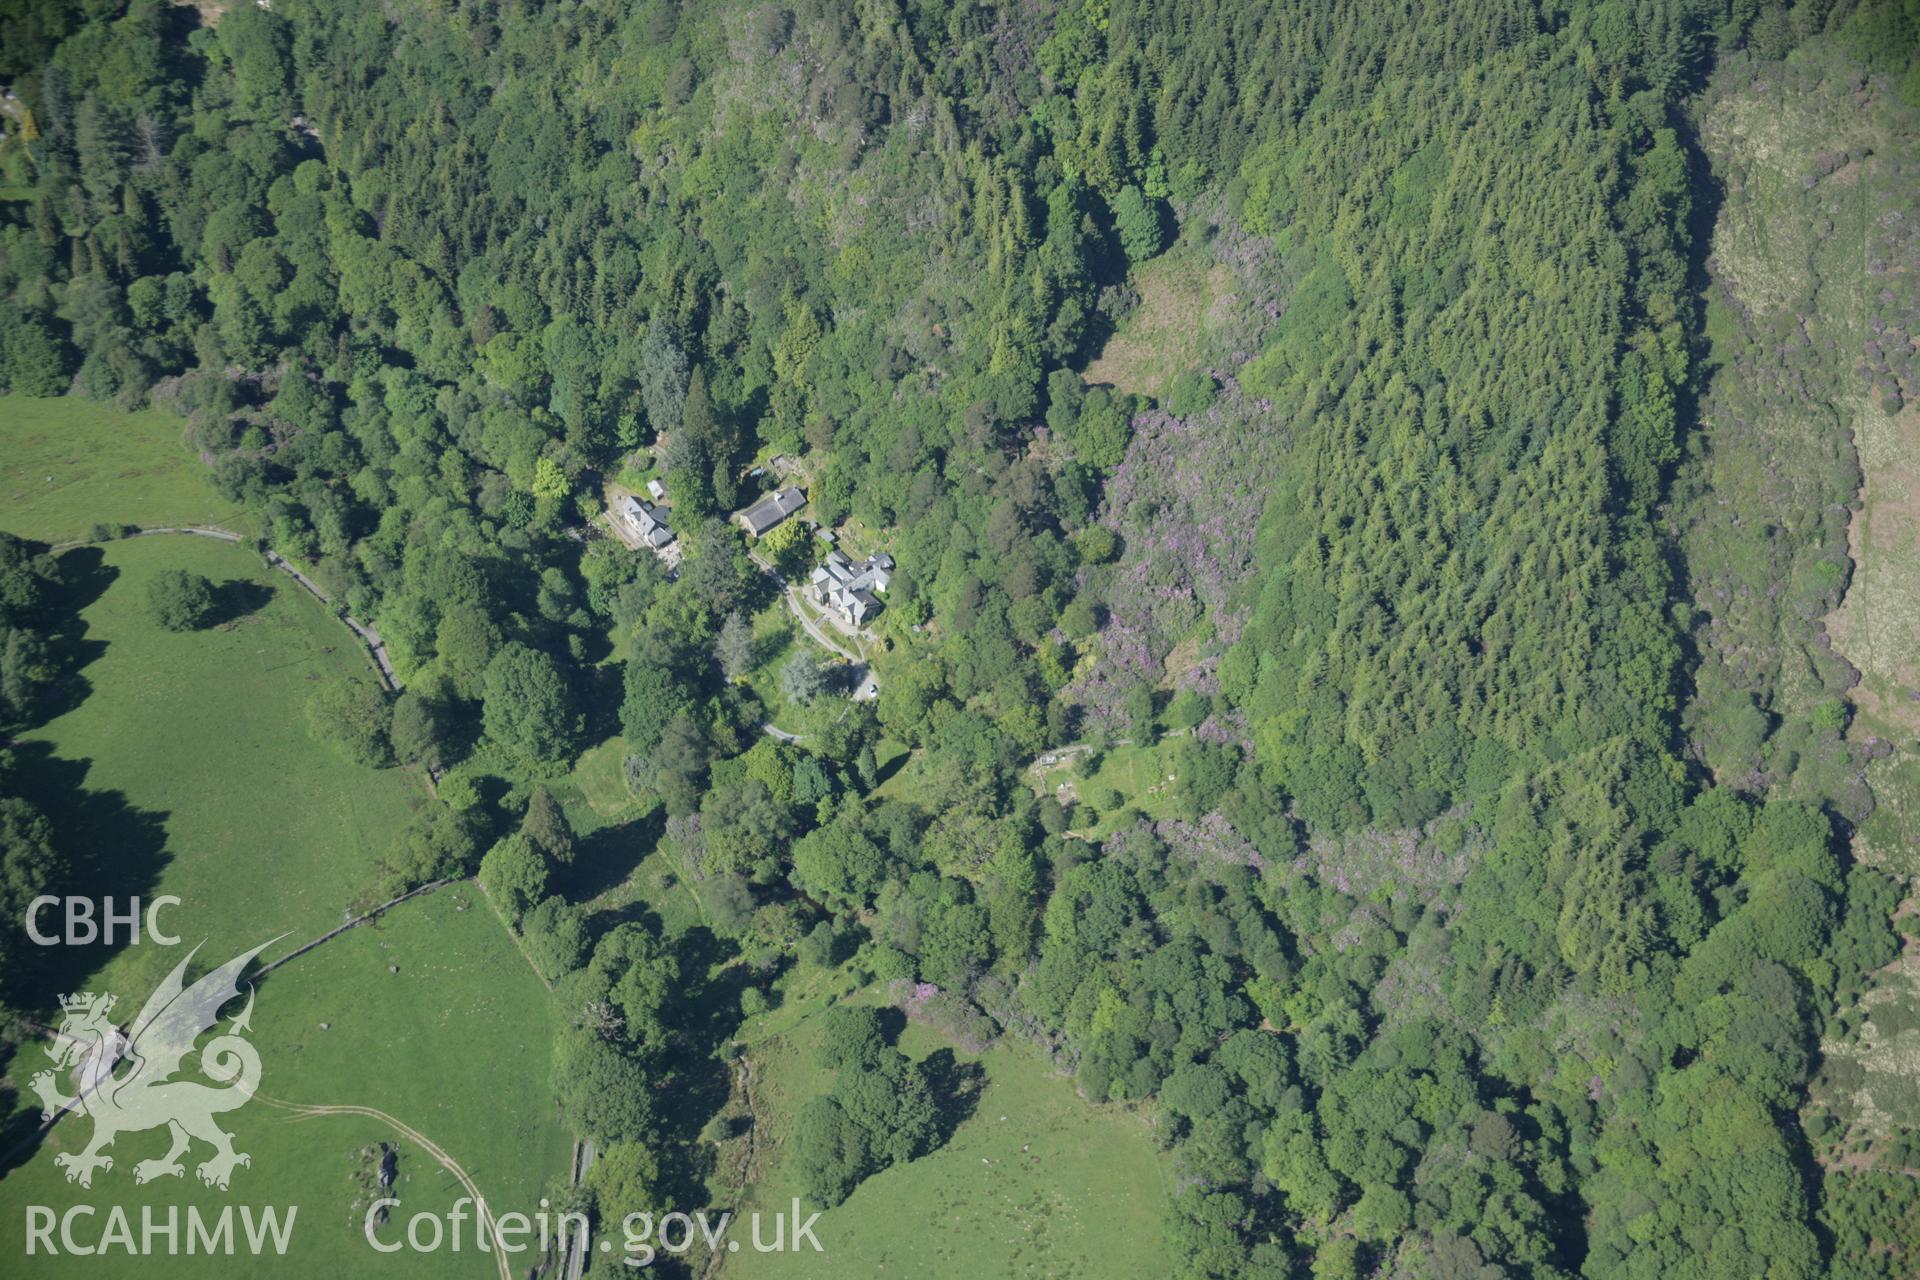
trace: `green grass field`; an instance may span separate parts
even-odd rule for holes
[[[1110,384],[1125,392],[1161,395],[1172,380],[1196,366],[1204,357],[1206,333],[1217,324],[1214,305],[1231,287],[1225,268],[1204,269],[1194,256],[1177,248],[1137,269],[1133,277],[1140,296],[1139,304],[1108,340],[1083,374],[1089,384]]]
[[[48,766],[49,775],[82,773],[85,793],[115,793],[147,823],[102,821],[87,831],[96,855],[135,886],[143,873],[182,899],[169,928],[233,955],[268,935],[289,934],[287,949],[337,925],[374,880],[374,864],[398,827],[427,795],[418,774],[361,769],[307,734],[305,699],[329,679],[372,679],[371,662],[352,635],[321,604],[243,547],[188,535],[158,535],[108,543],[102,550],[107,589],[83,610],[84,644],[99,650],[81,669],[87,697],[22,741],[68,766]],[[147,584],[164,568],[192,569],[225,591],[247,590],[268,602],[218,628],[181,633],[158,628],[146,605]],[[155,948],[130,948],[99,976],[110,984],[152,985],[171,962]],[[162,850],[144,850],[128,837],[157,823],[166,839]],[[79,550],[67,563],[97,554]]]
[[[605,915],[612,919],[621,918],[621,913],[635,904],[642,904],[657,916],[663,933],[670,938],[697,926],[712,924],[700,895],[698,885],[685,874],[684,862],[671,848],[669,842],[663,841],[642,856],[629,874],[617,884],[581,904],[589,916]]]
[[[0,404],[0,530],[53,542],[83,538],[92,524],[105,521],[155,527],[215,522],[246,533],[239,508],[221,498],[208,483],[206,472],[183,442],[184,422],[157,409],[130,413],[76,396],[44,399],[4,394]]]
[[[87,1122],[70,1116],[57,1127],[32,1160],[0,1181],[0,1246],[18,1255],[25,1205],[118,1204],[138,1222],[141,1207],[194,1206],[211,1215],[227,1204],[299,1208],[288,1255],[269,1266],[249,1259],[155,1258],[140,1260],[140,1274],[161,1277],[489,1276],[494,1264],[474,1250],[470,1227],[464,1253],[378,1255],[363,1239],[359,1152],[372,1142],[387,1141],[399,1148],[399,1222],[379,1234],[391,1243],[414,1212],[444,1214],[464,1191],[436,1161],[377,1119],[357,1116],[299,1116],[266,1102],[373,1107],[422,1132],[469,1172],[494,1210],[534,1212],[550,1177],[564,1173],[571,1143],[546,1099],[549,1047],[557,1011],[476,890],[461,884],[403,905],[377,924],[352,931],[273,974],[258,989],[252,1038],[263,1058],[260,1096],[222,1121],[253,1162],[235,1173],[229,1192],[204,1187],[193,1174],[137,1186],[130,1173],[134,1161],[163,1153],[165,1133],[130,1134],[115,1144],[116,1164],[85,1192],[66,1183],[51,1157],[87,1141]],[[33,1263],[35,1276],[102,1275],[102,1259],[64,1257]]]
[[[778,671],[801,644],[808,644],[817,658],[828,661],[830,656],[803,639],[782,598],[777,595],[750,619],[754,645],[754,665],[746,678],[765,708],[770,722],[791,732],[803,732],[804,709],[794,706],[781,689]]]
[[[112,579],[82,611],[85,698],[14,745],[28,791],[101,867],[86,886],[94,894],[179,896],[161,924],[184,941],[180,949],[141,943],[110,957],[81,952],[61,985],[116,992],[129,1017],[191,944],[204,943],[199,961],[216,964],[263,940],[287,934],[265,954],[278,955],[338,924],[370,884],[379,852],[426,791],[417,774],[361,769],[308,735],[303,702],[319,680],[374,678],[355,640],[322,606],[240,546],[178,534],[137,539],[67,553],[70,568],[101,559],[82,584]],[[294,961],[260,985],[251,1038],[263,1057],[262,1094],[298,1103],[375,1107],[418,1129],[466,1168],[496,1205],[533,1209],[549,1178],[564,1172],[569,1146],[549,1099],[548,1057],[557,1009],[478,892],[460,884],[413,902]],[[97,1174],[90,1192],[66,1184],[52,1157],[87,1139],[85,1120],[65,1119],[26,1163],[0,1179],[0,1250],[24,1249],[24,1205],[122,1204],[138,1219],[139,1205],[299,1205],[293,1249],[271,1275],[489,1275],[493,1262],[478,1256],[375,1256],[354,1226],[356,1152],[376,1139],[401,1146],[401,1198],[413,1209],[448,1206],[461,1193],[450,1175],[375,1119],[353,1117],[295,1118],[258,1099],[227,1118],[240,1149],[254,1156],[226,1194],[202,1187],[194,1176],[136,1187],[131,1165],[165,1150],[164,1133],[129,1135],[114,1146],[115,1169]],[[246,584],[249,610],[221,627],[184,635],[162,631],[147,615],[145,584],[167,566],[202,572],[229,593]],[[218,1262],[183,1257],[142,1262],[143,1274],[202,1277],[267,1273],[246,1257]],[[103,1274],[100,1259],[34,1260],[35,1275]],[[47,1064],[36,1045],[9,1065],[17,1083]]]
[[[324,680],[373,680],[370,662],[352,635],[317,602],[241,546],[185,535],[162,535],[110,543],[100,550],[112,582],[83,612],[85,644],[99,651],[78,673],[90,689],[78,705],[22,739],[28,756],[51,755],[45,779],[82,773],[86,793],[116,792],[125,807],[148,821],[96,819],[85,827],[94,855],[135,885],[143,875],[183,900],[170,917],[172,931],[232,955],[265,937],[289,933],[288,949],[337,925],[373,882],[375,862],[396,829],[427,795],[419,776],[400,770],[369,772],[313,739],[306,729],[305,700]],[[163,631],[149,615],[145,589],[155,574],[173,566],[204,574],[225,591],[243,585],[268,602],[221,627],[186,634]],[[155,947],[122,951],[100,977],[115,987],[152,985],[172,962]],[[157,825],[164,834],[164,849],[143,849],[135,835]],[[97,553],[69,552],[68,563]],[[57,815],[85,822],[95,814]]]
[[[1069,761],[1034,771],[1036,790],[1041,796],[1055,795],[1062,784],[1069,784],[1083,802],[1107,787],[1119,793],[1123,805],[1101,812],[1096,826],[1090,830],[1085,826],[1085,810],[1077,808],[1070,812],[1074,831],[1092,838],[1104,837],[1117,826],[1120,812],[1129,807],[1153,819],[1165,818],[1174,813],[1176,793],[1167,776],[1175,772],[1173,758],[1180,739],[1166,738],[1151,746],[1120,745],[1105,751],[1091,779],[1080,779]]]
[[[911,749],[901,743],[883,736],[875,745],[875,761],[877,769],[887,782],[882,785],[882,790],[900,775],[912,754]]]
[[[617,735],[581,753],[565,785],[571,787],[599,819],[616,819],[636,806],[627,787],[623,772],[626,749],[625,739]]]
[[[1005,1046],[959,1059],[979,1063],[987,1075],[975,1109],[940,1150],[866,1180],[845,1203],[822,1215],[814,1230],[824,1252],[758,1254],[746,1246],[726,1257],[717,1273],[724,1278],[885,1276],[1082,1277],[1092,1280],[1166,1276],[1172,1269],[1160,1213],[1169,1193],[1164,1170],[1139,1112],[1087,1104],[1046,1062],[1023,1047]],[[808,1019],[752,1049],[754,1109],[759,1118],[754,1182],[741,1202],[740,1213],[787,1211],[797,1191],[787,1176],[784,1145],[788,1119],[802,1101],[826,1090],[831,1081],[813,1060],[818,1019]],[[946,1046],[928,1029],[909,1025],[900,1046],[917,1059]]]

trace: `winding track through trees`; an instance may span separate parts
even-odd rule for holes
[[[822,647],[851,663],[864,664],[867,660],[855,652],[850,652],[826,635],[801,601],[799,588],[788,581],[776,566],[761,555],[757,550],[749,549],[749,558],[780,590],[787,609],[808,635]]]
[[[564,1280],[583,1280],[591,1241],[588,1231],[575,1232],[567,1246],[564,1263]],[[582,1185],[596,1158],[594,1142],[590,1137],[576,1140],[571,1169],[571,1184],[576,1187]]]
[[[342,609],[336,611],[336,615],[362,642],[370,654],[383,681],[391,692],[400,692],[402,687],[390,661],[383,641],[373,628],[361,623]],[[333,607],[333,602],[315,583],[271,548],[265,548],[263,554],[268,563],[282,570],[323,603]]]

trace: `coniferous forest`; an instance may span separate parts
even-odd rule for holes
[[[384,647],[391,689],[321,688],[297,725],[365,768],[417,770],[435,791],[387,834],[365,900],[474,876],[568,1014],[552,1045],[551,1101],[603,1162],[577,1193],[595,1219],[719,1204],[710,1131],[783,975],[835,972],[873,993],[820,1014],[819,1088],[779,1119],[787,1175],[823,1206],[935,1153],[964,1119],[965,1074],[895,1046],[901,1021],[965,1046],[1018,1045],[1070,1080],[1082,1107],[1137,1112],[1168,1172],[1154,1227],[1190,1277],[1873,1278],[1920,1276],[1919,765],[1920,542],[1882,535],[1920,471],[1920,5],[1903,0],[1459,0],[1455,3],[1082,0],[271,0],[0,0],[0,414],[34,396],[170,414],[198,482]],[[43,725],[77,676],[58,547],[0,537],[0,730]],[[24,1016],[46,1009],[22,912],[81,862],[11,750],[0,752],[0,997]],[[831,553],[891,567],[870,619],[769,654],[764,638]],[[702,909],[693,929],[602,900],[644,856],[669,857]],[[631,544],[615,508],[652,481],[675,538],[670,558]],[[214,606],[185,574],[153,602],[188,631]],[[568,797],[591,759],[618,797],[607,825]],[[807,505],[766,532],[733,517],[788,485]]]

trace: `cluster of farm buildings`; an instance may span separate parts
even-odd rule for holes
[[[849,628],[862,628],[881,608],[880,596],[888,589],[895,566],[891,556],[883,552],[857,562],[836,546],[812,571],[804,589],[814,604]],[[611,517],[629,537],[664,560],[670,570],[678,565],[681,550],[659,479],[648,480],[646,497],[626,492],[611,503]],[[807,502],[805,491],[792,486],[773,489],[732,516],[733,522],[754,538],[763,537],[799,511]]]

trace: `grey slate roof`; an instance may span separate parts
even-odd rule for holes
[[[856,565],[843,551],[836,549],[814,570],[808,582],[821,606],[834,610],[851,623],[859,625],[879,607],[878,594],[889,587],[894,560],[884,552]]]
[[[616,512],[626,525],[648,546],[658,549],[673,541],[676,535],[668,524],[668,510],[628,494],[617,505]]]
[[[737,513],[735,517],[746,530],[757,537],[777,525],[805,504],[806,496],[800,489],[790,487],[768,493],[750,506]]]

